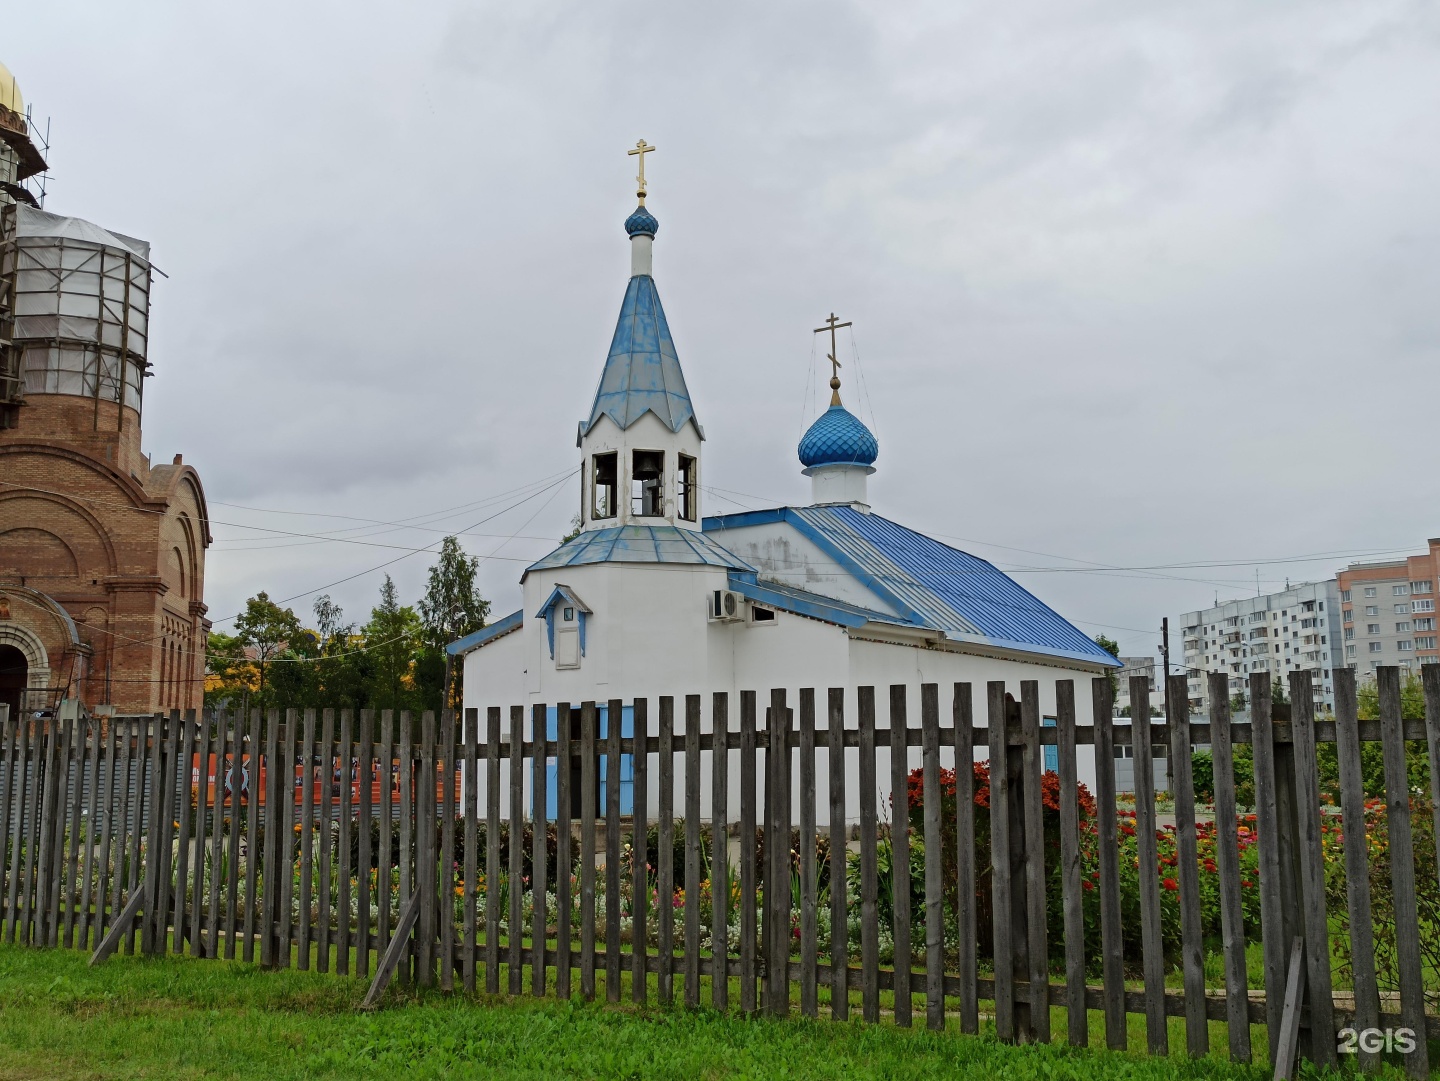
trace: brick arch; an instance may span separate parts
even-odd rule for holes
[[[78,573],[83,574],[89,572],[99,577],[117,573],[117,556],[108,531],[95,515],[78,501],[61,494],[18,489],[0,493],[0,505],[18,501],[26,501],[47,507],[63,509],[76,532],[62,539],[76,559]],[[17,514],[16,520],[35,522],[42,519],[38,507],[36,512]],[[90,566],[87,557],[92,552],[102,565]],[[76,553],[77,547],[92,551]],[[55,533],[53,528],[45,531]]]
[[[78,575],[79,565],[73,550],[65,540],[50,530],[29,526],[21,526],[0,532],[0,573],[9,573],[29,578],[69,578]]]

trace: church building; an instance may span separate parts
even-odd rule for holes
[[[45,211],[25,182],[46,169],[13,78],[0,66],[0,703],[28,713],[47,713],[63,706],[137,713],[201,707],[208,624],[204,599],[205,553],[211,541],[203,486],[195,469],[179,456],[157,465],[142,450],[141,418],[148,361],[151,267],[149,244],[90,222]]]
[[[1019,680],[1040,679],[1043,711],[1054,714],[1054,679],[1071,675],[1083,686],[1118,663],[1090,638],[990,563],[908,528],[877,511],[869,490],[880,454],[876,436],[844,405],[837,371],[829,406],[799,439],[798,462],[813,486],[810,505],[705,517],[702,504],[705,434],[684,376],[651,267],[659,223],[644,203],[643,169],[639,206],[623,224],[631,245],[632,271],[592,406],[578,427],[583,531],[525,570],[522,608],[448,647],[464,664],[464,704],[469,708],[545,704],[705,694],[713,692],[789,690],[792,703],[799,688],[845,688],[852,727],[855,687],[909,684],[918,710],[919,684],[971,681],[981,711],[986,681],[1004,679],[1018,698]]]

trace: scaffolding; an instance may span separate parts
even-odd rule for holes
[[[0,397],[12,412],[26,396],[45,394],[75,395],[96,399],[97,414],[101,402],[116,403],[140,412],[146,373],[151,272],[148,243],[104,229],[82,219],[60,216],[23,204],[4,208],[13,224],[0,241],[0,292],[9,291],[9,396]]]

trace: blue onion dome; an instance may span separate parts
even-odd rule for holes
[[[658,221],[642,204],[626,219],[624,226],[627,233],[630,237],[641,235],[647,235],[653,238],[658,230]]]
[[[878,442],[873,434],[860,420],[839,404],[833,404],[811,425],[799,443],[798,454],[801,462],[806,468],[839,464],[871,466],[878,457]]]

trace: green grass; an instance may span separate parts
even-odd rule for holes
[[[1267,1071],[1231,1065],[1218,1058],[1195,1061],[1052,1046],[1013,1048],[985,1036],[824,1021],[750,1019],[708,1011],[646,1010],[566,1002],[389,992],[385,1010],[369,1015],[355,1011],[365,987],[357,980],[297,971],[265,972],[253,965],[177,958],[116,957],[92,970],[81,953],[0,946],[0,1078],[351,1078],[671,1078],[693,1081],[727,1078],[939,1079],[944,1078],[1261,1079]]]

